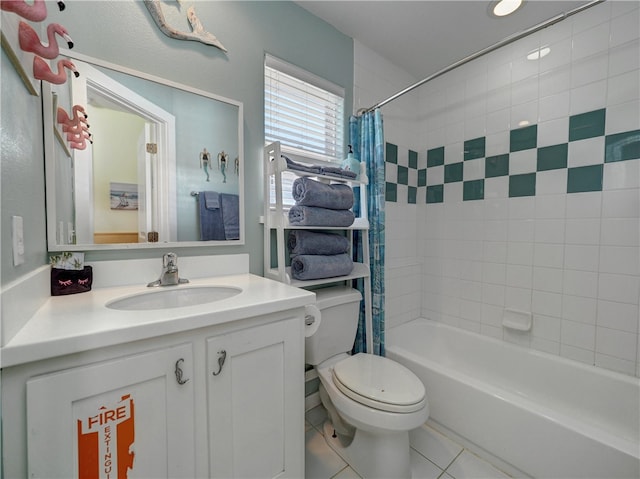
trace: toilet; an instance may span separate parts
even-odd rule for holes
[[[410,460],[409,431],[420,426],[427,420],[429,412],[424,384],[409,369],[387,358],[363,353],[350,355],[357,329],[361,296],[360,292],[351,288],[339,286],[316,291],[316,305],[320,312],[320,319],[307,321],[305,361],[316,369],[320,381],[319,392],[321,401],[330,416],[323,426],[325,441],[363,478],[411,478]]]

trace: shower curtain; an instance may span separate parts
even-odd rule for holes
[[[385,175],[384,148],[383,121],[381,111],[377,109],[373,112],[364,113],[361,117],[351,116],[350,121],[350,140],[354,150],[355,157],[366,164],[366,170],[369,181],[367,192],[369,230],[359,234],[369,234],[369,260],[371,268],[373,351],[366,351],[366,329],[364,307],[364,301],[361,305],[357,335],[354,345],[353,352],[367,352],[384,356],[385,330],[384,262],[385,258]],[[357,261],[362,261],[363,251],[361,237],[358,237],[355,254]],[[360,209],[359,194],[355,194],[356,202],[354,206],[354,211],[357,215]],[[364,296],[364,280],[358,280],[358,288]]]

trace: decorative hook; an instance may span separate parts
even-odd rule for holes
[[[188,382],[190,380],[188,379],[182,379],[183,373],[183,372],[180,366],[183,361],[184,363],[184,358],[180,358],[177,362],[176,360],[175,369],[175,373],[178,384],[182,385]]]
[[[219,368],[217,372],[212,372],[213,376],[218,376],[221,372],[226,359],[226,350],[222,350],[218,352],[219,355],[218,360],[218,364]]]

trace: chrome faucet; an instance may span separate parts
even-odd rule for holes
[[[190,282],[188,279],[180,278],[177,265],[177,255],[174,253],[167,253],[163,255],[163,268],[162,273],[159,279],[148,284],[147,287],[168,286],[182,284]]]

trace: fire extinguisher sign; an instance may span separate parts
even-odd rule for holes
[[[123,395],[115,404],[106,404],[99,407],[94,411],[77,420],[78,473],[80,478],[87,479],[127,479],[128,471],[134,468],[134,458],[133,445],[135,437],[134,400],[131,394]]]

